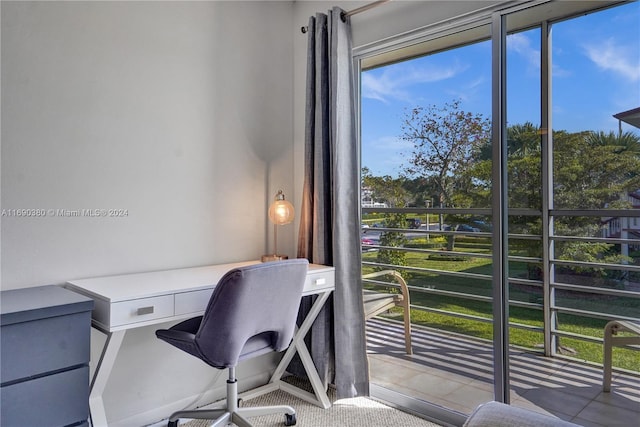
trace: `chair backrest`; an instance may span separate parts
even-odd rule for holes
[[[261,334],[268,334],[273,351],[282,351],[288,347],[292,339],[308,266],[307,259],[293,259],[246,266],[229,271],[217,284],[211,297],[194,340],[206,362],[214,366],[223,367],[235,366],[240,358],[244,346],[251,338]]]

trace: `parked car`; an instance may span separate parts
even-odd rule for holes
[[[407,221],[407,224],[408,228],[413,229],[417,229],[419,228],[421,224],[421,220],[418,218],[409,218],[405,221]]]
[[[471,226],[477,228],[481,231],[487,232],[491,232],[492,230],[492,224],[485,222],[487,221],[481,220],[471,220]]]
[[[466,224],[458,224],[456,228],[456,231],[465,232],[480,232],[480,229],[471,226]]]
[[[376,242],[371,239],[365,237],[361,237],[361,248],[362,252],[370,252],[378,250],[374,247],[370,247],[376,244]]]

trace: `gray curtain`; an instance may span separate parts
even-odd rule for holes
[[[355,122],[355,109],[351,45],[351,30],[348,18],[343,22],[341,8],[335,7],[326,14],[317,14],[308,21],[307,86],[305,148],[305,175],[298,246],[298,255],[314,263],[333,265],[336,271],[336,288],[331,303],[312,327],[310,343],[312,357],[322,378],[335,384],[338,398],[347,398],[369,394],[365,328],[360,280],[360,265],[361,259],[360,234],[359,166]]]

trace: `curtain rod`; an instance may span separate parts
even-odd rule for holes
[[[378,0],[347,12],[341,12],[341,18],[344,22],[347,17],[361,13],[369,10],[389,2],[392,0]],[[301,29],[301,33],[306,33],[308,29],[307,26],[303,26]]]
[[[392,0],[378,0],[374,2],[373,2],[352,10],[351,11],[343,12],[340,17],[344,20],[348,17],[354,15],[361,13],[379,6],[389,2]]]

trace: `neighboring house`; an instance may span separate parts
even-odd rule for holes
[[[388,207],[387,203],[376,202],[373,197],[373,190],[368,187],[361,187],[361,206],[364,208],[386,208]]]
[[[601,221],[602,226],[601,231],[601,237],[640,239],[640,218],[638,217],[625,218],[615,217],[603,217]],[[632,209],[640,209],[640,189],[622,196],[630,204]],[[640,249],[640,244],[633,245],[630,245],[630,249],[636,250]]]
[[[619,120],[619,130],[622,134],[622,121],[630,125],[640,129],[640,107],[629,110],[613,115],[613,117]]]
[[[619,237],[636,239],[640,239],[640,218],[636,217],[630,218],[615,218],[611,217],[602,219],[602,237]],[[640,107],[612,115],[619,121],[619,133],[622,134],[622,124],[623,122],[640,129]],[[626,201],[629,202],[633,209],[640,209],[640,189],[626,195]],[[629,249],[640,250],[640,244],[629,245]]]

